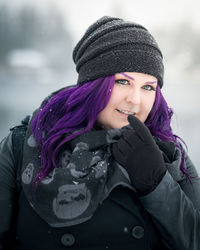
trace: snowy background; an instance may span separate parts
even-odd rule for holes
[[[165,70],[165,80],[163,92],[169,104],[174,110],[173,128],[175,133],[182,137],[188,146],[189,155],[200,173],[200,100],[200,49],[200,19],[199,14],[200,2],[196,0],[171,0],[167,1],[153,0],[122,0],[43,0],[14,0],[10,1],[0,0],[0,126],[0,140],[9,133],[9,128],[20,123],[23,118],[37,107],[44,97],[54,90],[75,83],[77,77],[71,55],[74,46],[89,25],[97,19],[104,15],[116,16],[139,23],[147,27],[157,40],[164,54]]]

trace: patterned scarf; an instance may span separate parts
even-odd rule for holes
[[[121,135],[123,130],[128,128],[104,130],[91,131],[81,135],[70,141],[65,145],[59,155],[58,164],[39,184],[34,195],[34,181],[38,172],[41,170],[40,157],[40,151],[31,132],[31,126],[29,125],[25,139],[24,150],[24,154],[22,170],[22,184],[25,195],[31,206],[43,220],[53,227],[62,227],[75,225],[89,220],[92,216],[100,203],[109,196],[110,192],[118,185],[123,185],[135,191],[131,185],[129,177],[125,169],[113,160],[111,152],[111,145],[117,141]]]

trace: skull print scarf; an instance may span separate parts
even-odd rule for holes
[[[52,169],[44,179],[38,185],[34,194],[34,181],[38,172],[41,170],[40,157],[40,151],[32,134],[30,124],[29,124],[25,140],[23,161],[21,178],[23,190],[28,201],[31,206],[43,220],[53,227],[60,227],[76,225],[86,221],[90,219],[98,207],[109,195],[112,190],[118,185],[122,185],[134,190],[130,183],[128,175],[125,169],[121,166],[112,158],[111,149],[111,145],[118,140],[121,135],[123,129],[99,130],[93,130],[81,135],[66,143],[59,155],[58,162],[58,166]]]

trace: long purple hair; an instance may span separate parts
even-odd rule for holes
[[[82,85],[78,85],[63,89],[44,102],[32,122],[32,131],[35,139],[41,150],[41,162],[42,170],[37,175],[35,181],[36,187],[40,181],[46,177],[52,168],[56,166],[58,155],[62,146],[68,141],[79,135],[91,130],[95,125],[98,115],[106,106],[110,98],[114,83],[114,75],[110,76],[104,77],[86,83]],[[154,106],[151,113],[145,123],[153,135],[165,141],[172,141],[180,148],[178,141],[179,137],[173,134],[170,125],[171,119],[173,112],[168,106],[158,86],[157,88]],[[187,172],[184,168],[184,153],[182,150],[182,160],[181,169],[187,176]]]

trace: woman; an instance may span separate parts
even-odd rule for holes
[[[23,148],[23,159],[17,161],[13,151],[12,133],[2,141],[0,151],[1,222],[0,229],[0,249],[19,249],[23,250],[64,249],[68,248],[77,249],[200,249],[199,237],[200,227],[200,201],[199,197],[200,183],[196,170],[180,143],[181,139],[173,134],[170,127],[172,112],[161,93],[164,70],[161,51],[151,34],[141,25],[111,17],[103,17],[89,27],[75,48],[73,54],[78,74],[78,84],[58,91],[47,97],[33,115],[28,125]],[[17,186],[21,187],[17,193]]]

